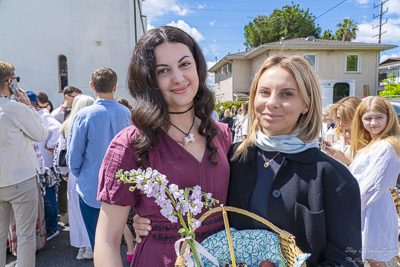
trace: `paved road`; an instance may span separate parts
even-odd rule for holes
[[[78,252],[78,248],[73,247],[70,245],[69,232],[69,228],[62,223],[59,223],[59,228],[60,234],[47,242],[45,246],[37,252],[36,257],[36,266],[39,267],[82,267],[86,266],[89,267],[94,267],[93,260],[77,260],[76,256]],[[129,267],[130,265],[126,260],[126,254],[127,248],[125,244],[121,244],[121,254],[123,266]],[[7,264],[13,263],[16,261],[16,257],[8,253],[7,256]]]

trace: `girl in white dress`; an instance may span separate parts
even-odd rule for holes
[[[85,227],[80,208],[79,203],[79,197],[76,191],[76,186],[77,178],[69,171],[67,184],[68,202],[70,237],[70,242],[72,246],[79,248],[78,254],[76,258],[79,260],[86,259],[91,259],[93,256],[93,252],[90,243],[89,237]],[[90,96],[81,94],[81,95],[76,96],[73,102],[71,112],[68,118],[63,122],[61,130],[60,143],[60,147],[64,146],[63,142],[65,142],[69,135],[72,123],[76,115],[81,109],[85,107],[93,104],[95,100]]]
[[[366,99],[359,105],[354,118],[352,126],[351,146],[350,150],[354,159],[349,168],[352,173],[359,183],[361,196],[362,239],[363,243],[362,260],[372,266],[386,266],[386,262],[390,260],[399,253],[397,215],[395,205],[389,188],[395,188],[397,178],[400,171],[400,129],[398,120],[395,112],[388,100],[378,96],[370,97]]]

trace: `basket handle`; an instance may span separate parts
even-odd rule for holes
[[[217,207],[210,210],[204,213],[199,219],[202,222],[209,216],[214,213],[221,212],[224,210],[238,213],[243,215],[248,216],[266,225],[273,231],[278,234],[280,238],[285,240],[295,247],[295,239],[294,235],[293,235],[288,232],[277,227],[272,223],[262,217],[255,214],[242,209],[237,208],[235,207],[225,206],[223,207]],[[176,259],[175,267],[181,267],[186,266],[186,262],[182,256],[183,255],[187,245],[187,241],[185,241],[182,246],[180,252],[180,256]]]
[[[264,218],[255,214],[242,209],[236,208],[237,207],[224,206],[225,211],[235,212],[244,215],[248,216],[266,225],[267,226],[273,231],[279,235],[282,239],[286,240],[295,244],[295,239],[294,235],[290,234],[290,233],[275,226],[275,225]],[[210,215],[218,212],[222,212],[224,210],[220,207],[216,207],[208,211],[201,216],[199,220],[202,222]]]

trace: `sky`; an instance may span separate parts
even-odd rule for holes
[[[147,30],[160,26],[167,25],[179,27],[191,35],[200,45],[209,67],[213,66],[217,62],[230,53],[244,52],[246,48],[243,28],[259,15],[269,15],[276,9],[281,9],[284,5],[292,5],[292,0],[207,0],[200,1],[192,0],[144,0],[142,14],[147,16]],[[293,4],[299,4],[300,8],[307,10],[318,18],[314,21],[321,29],[321,33],[330,29],[333,34],[337,29],[337,24],[348,18],[357,22],[358,28],[356,42],[373,43],[378,43],[378,37],[371,38],[379,33],[379,29],[373,27],[379,25],[380,0],[296,0]],[[389,0],[382,5],[384,13],[382,22],[388,22],[382,26],[382,32],[381,43],[399,45],[400,41],[400,0]],[[389,57],[400,57],[400,48],[395,48],[381,53],[381,62]],[[210,75],[210,85],[213,79]]]

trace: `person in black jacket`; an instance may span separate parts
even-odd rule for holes
[[[306,266],[362,266],[361,257],[361,209],[359,187],[356,180],[342,164],[326,155],[318,149],[317,137],[321,130],[322,103],[318,79],[311,67],[302,56],[272,56],[265,61],[257,73],[251,88],[249,104],[249,126],[247,139],[240,144],[234,144],[229,152],[231,173],[227,204],[236,207],[250,211],[265,218],[278,227],[289,232],[295,236],[297,246],[305,253],[311,253]],[[267,228],[249,217],[233,213],[230,216],[230,226],[238,229]]]
[[[265,218],[278,227],[296,236],[296,245],[305,253],[312,253],[306,262],[307,266],[362,266],[361,253],[362,244],[361,235],[361,213],[360,192],[358,183],[345,166],[318,150],[317,137],[321,130],[322,102],[318,78],[312,68],[304,58],[299,56],[271,56],[264,62],[254,78],[251,88],[248,115],[249,125],[247,139],[232,146],[229,155],[231,173],[228,194],[227,205],[247,210]],[[246,216],[230,212],[229,217],[230,226],[239,230],[246,229],[266,229],[266,226]],[[150,226],[145,224],[146,219],[136,217],[134,226],[137,234],[137,241],[140,242],[140,236],[149,234]]]

